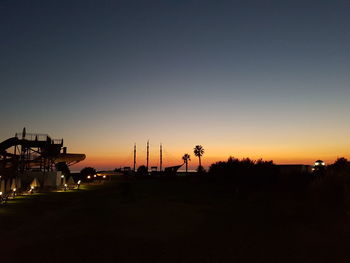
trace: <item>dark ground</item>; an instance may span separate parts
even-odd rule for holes
[[[139,181],[118,181],[98,186],[85,186],[82,190],[63,193],[52,193],[36,195],[17,199],[0,208],[0,262],[319,262],[347,262],[350,257],[350,222],[345,218],[340,218],[330,215],[322,216],[316,215],[306,207],[302,199],[283,194],[268,193],[234,194],[229,187],[213,185],[197,182],[162,182],[149,180]]]

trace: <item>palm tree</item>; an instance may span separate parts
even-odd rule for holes
[[[182,158],[186,166],[186,175],[188,171],[188,161],[191,161],[190,156],[190,155],[186,153],[187,154],[184,154]]]
[[[201,157],[204,153],[204,148],[200,145],[196,145],[194,149],[194,153],[196,157],[197,156],[199,159],[199,167],[203,167],[201,165]]]

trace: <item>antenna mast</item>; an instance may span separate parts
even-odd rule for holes
[[[133,170],[136,171],[136,142],[134,145],[134,163]]]
[[[147,172],[149,169],[149,139],[147,142]]]
[[[162,145],[160,142],[160,171],[162,171]]]

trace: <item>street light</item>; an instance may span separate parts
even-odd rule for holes
[[[68,190],[67,189],[67,184],[64,184],[64,191]]]
[[[61,178],[61,185],[63,185],[64,181],[64,175],[62,173]]]

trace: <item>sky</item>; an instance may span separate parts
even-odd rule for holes
[[[99,169],[109,169],[122,166],[132,166],[134,142],[138,148],[137,165],[145,164],[146,142],[150,139],[151,151],[151,165],[159,165],[158,147],[161,142],[164,148],[164,165],[180,164],[183,153],[191,154],[190,168],[199,164],[193,153],[193,147],[198,144],[204,147],[203,165],[207,166],[214,162],[232,157],[273,160],[277,163],[299,163],[310,164],[319,158],[331,163],[338,157],[350,157],[350,102],[350,15],[350,2],[346,0],[313,1],[283,0],[200,1],[72,0],[0,0],[0,141],[7,139],[26,127],[27,132],[47,133],[54,138],[63,138],[69,152],[86,154],[88,158],[72,170],[91,165]]]

